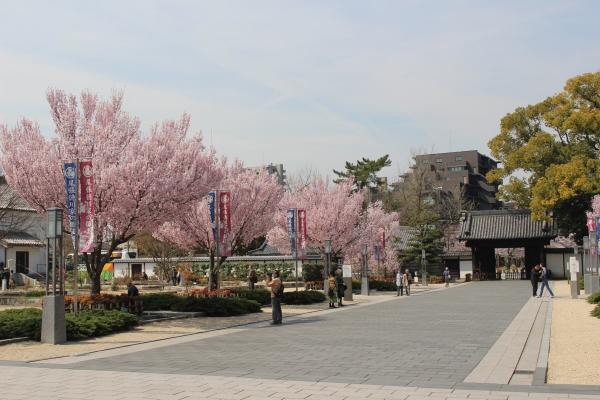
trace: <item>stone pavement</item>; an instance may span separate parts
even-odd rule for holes
[[[50,399],[73,400],[113,400],[117,399],[138,400],[192,400],[196,399],[225,400],[274,400],[295,399],[318,400],[348,400],[371,399],[410,400],[558,400],[572,399],[600,400],[600,395],[579,394],[508,392],[490,390],[412,387],[301,381],[212,376],[180,375],[134,372],[71,370],[0,365],[0,374],[2,381],[0,396],[1,400],[45,400]]]
[[[466,384],[462,382],[489,350],[529,298],[528,282],[479,282],[403,298],[386,298],[366,304],[293,318],[280,327],[271,327],[262,323],[236,329],[228,329],[179,339],[178,344],[142,347],[128,351],[117,349],[108,354],[99,353],[69,360],[66,364],[33,364],[0,362],[0,376],[3,382],[0,399],[10,400],[46,398],[101,400],[118,398],[137,399],[391,399],[419,400],[428,399],[481,399],[500,400],[580,398],[600,400],[593,388],[503,386]]]
[[[319,314],[287,323],[280,327],[262,326],[242,329],[178,344],[100,359],[80,362],[68,367],[78,369],[229,376],[387,385],[404,385],[448,388],[462,382],[483,357],[529,298],[528,282],[482,282],[379,303],[375,305]]]

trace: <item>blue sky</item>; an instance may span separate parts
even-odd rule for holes
[[[229,157],[242,159],[248,165],[283,162],[290,175],[310,168],[330,176],[332,168],[341,168],[346,160],[390,154],[393,164],[385,172],[391,179],[406,169],[412,152],[478,149],[488,154],[487,143],[498,131],[500,117],[520,106],[536,102],[560,90],[568,77],[600,69],[600,1],[238,1],[104,1],[100,2],[62,1],[4,1],[0,3],[0,123],[13,125],[22,115],[37,120],[47,135],[54,133],[44,94],[50,86],[78,93],[87,88],[106,96],[114,89],[124,89],[127,110],[142,119],[145,130],[154,122],[190,112],[194,131],[203,130],[207,142]]]

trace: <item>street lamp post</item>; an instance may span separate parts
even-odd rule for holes
[[[41,339],[43,343],[57,344],[66,342],[66,329],[65,314],[64,291],[64,284],[63,233],[63,210],[59,208],[50,208],[47,210],[48,216],[47,247],[46,280],[46,287],[43,308]]]
[[[369,295],[368,269],[368,246],[367,244],[363,244],[361,252],[362,254],[363,262],[361,286],[361,294],[364,295]]]
[[[326,240],[324,240],[324,250],[326,258],[325,260],[324,273],[324,278],[323,286],[325,295],[327,295],[328,278],[330,270],[330,259],[332,247],[330,238]]]
[[[428,284],[427,269],[427,265],[426,254],[425,249],[422,249],[421,255],[422,265],[422,284],[423,286],[427,286]]]

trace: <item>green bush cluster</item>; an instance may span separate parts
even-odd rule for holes
[[[597,304],[593,310],[592,309],[591,315],[597,318],[600,318],[600,304]]]
[[[28,337],[35,340],[40,340],[41,331],[42,311],[34,308],[25,308],[23,309],[10,310],[0,311],[0,340],[21,337]]]
[[[247,288],[234,288],[230,290],[238,296],[250,300],[256,301],[260,304],[265,305],[270,304],[271,299],[270,295],[270,291],[265,289],[259,289],[251,290]]]
[[[67,340],[74,340],[106,335],[116,332],[130,329],[138,323],[137,316],[118,310],[102,311],[97,309],[92,311],[82,311],[76,315],[70,313],[66,315]],[[33,340],[40,340],[41,335],[42,311],[38,309],[30,308],[25,309],[11,310],[7,310],[0,312],[0,339],[5,339],[21,337],[27,337]]]
[[[398,289],[394,281],[369,280],[369,290],[386,291],[395,291]],[[362,285],[361,281],[352,281],[352,289],[356,291],[356,290],[360,290]]]
[[[146,294],[142,296],[145,311],[150,311],[169,310],[183,312],[201,312],[208,316],[228,316],[241,315],[250,313],[261,312],[261,306],[258,301],[248,299],[241,297],[211,297],[207,298],[199,297],[190,297],[181,296],[171,293],[159,293],[157,294]]]
[[[127,312],[116,310],[91,310],[89,311],[83,311],[77,314],[67,314],[66,318],[67,336],[68,340],[75,340],[93,337],[102,336],[121,331],[129,330],[138,324],[138,320],[136,316]]]
[[[587,301],[591,304],[599,304],[600,302],[600,291],[598,291],[588,296]]]
[[[283,303],[292,305],[303,304],[309,304],[321,302],[325,301],[325,295],[320,291],[310,290],[305,291],[291,292],[284,292]]]
[[[27,297],[40,297],[45,296],[45,291],[43,290],[33,290],[25,292],[24,296]]]

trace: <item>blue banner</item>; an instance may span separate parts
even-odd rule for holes
[[[291,208],[293,209],[288,209],[287,214],[287,222],[288,234],[290,242],[290,245],[292,256],[296,256],[297,249],[296,248],[296,208]]]
[[[77,162],[64,163],[64,173],[66,189],[66,199],[67,215],[69,222],[72,240],[74,249],[77,249],[77,209],[77,197],[78,193],[77,188]]]
[[[213,237],[216,241],[216,203],[217,195],[216,191],[210,191],[208,194],[208,199],[209,217],[211,226],[213,233]]]
[[[597,236],[596,236],[598,243],[598,247],[600,247],[600,217],[596,217],[596,228]]]

